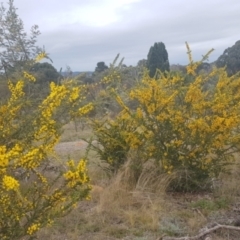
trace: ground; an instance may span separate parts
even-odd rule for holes
[[[80,202],[76,209],[69,215],[62,219],[57,220],[51,228],[43,229],[39,234],[39,239],[60,240],[114,240],[118,239],[129,240],[158,240],[162,235],[173,236],[192,236],[196,235],[207,228],[211,228],[215,224],[240,225],[240,191],[239,187],[240,173],[239,166],[235,167],[231,175],[221,175],[221,184],[215,190],[203,193],[176,193],[164,192],[160,186],[159,191],[153,192],[149,189],[139,186],[130,190],[116,178],[111,180],[99,166],[99,160],[95,153],[90,152],[89,171],[93,188],[90,201],[86,201]],[[70,157],[77,158],[84,156],[87,143],[81,137],[86,138],[90,137],[91,133],[90,129],[85,129],[78,132],[73,131],[73,125],[66,125],[61,141],[55,149],[61,159],[66,159]],[[230,240],[240,240],[240,231],[226,230],[219,230],[211,234],[209,239]]]

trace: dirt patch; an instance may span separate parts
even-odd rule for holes
[[[55,147],[55,151],[60,154],[70,154],[76,151],[78,151],[84,149],[88,146],[88,143],[82,140],[78,140],[80,141],[64,142],[62,142],[56,145]]]

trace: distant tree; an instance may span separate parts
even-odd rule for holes
[[[97,65],[96,69],[95,67],[95,72],[102,72],[107,69],[108,69],[108,66],[105,65],[105,62],[98,62]]]
[[[157,68],[158,69],[162,71],[162,72],[169,71],[170,67],[169,65],[168,54],[166,49],[164,43],[160,42],[156,43],[155,42],[154,46],[151,46],[147,58],[147,68],[149,69],[149,73],[150,77],[154,77]]]
[[[31,67],[31,71],[36,77],[36,83],[46,83],[53,82],[57,83],[62,77],[57,71],[50,63],[46,62],[42,63],[38,63],[34,64],[32,68]]]
[[[224,50],[223,54],[218,58],[216,62],[216,66],[220,68],[221,67],[225,67],[226,65],[226,70],[229,76],[231,76],[235,74],[240,71],[240,40],[233,45],[233,46],[228,48]]]
[[[142,59],[138,61],[137,66],[138,67],[142,68],[143,67],[147,67],[147,60],[146,59]]]
[[[203,62],[197,67],[196,72],[198,74],[202,72],[202,73],[206,72],[204,73],[209,73],[212,69],[212,67],[210,63],[206,62]]]
[[[35,58],[38,53],[42,51],[37,45],[36,47],[37,38],[40,33],[37,25],[32,26],[30,36],[28,36],[24,29],[23,21],[19,17],[16,12],[18,10],[14,6],[14,0],[8,0],[8,9],[5,8],[1,2],[0,9],[0,71],[4,72],[7,78],[9,77],[8,75],[18,68],[22,68],[33,59]]]

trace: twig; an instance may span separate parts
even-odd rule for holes
[[[219,229],[227,229],[231,230],[240,231],[240,227],[238,227],[227,225],[223,225],[217,224],[217,225],[211,228],[207,229],[203,232],[195,236],[191,237],[186,236],[184,237],[176,237],[178,238],[174,237],[162,237],[157,240],[198,240],[202,237],[210,233]]]
[[[202,218],[206,220],[206,218],[201,211],[197,208],[193,208],[194,212],[195,211],[200,215],[201,215]]]

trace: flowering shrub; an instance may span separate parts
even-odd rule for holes
[[[77,202],[80,200],[88,198],[90,189],[86,166],[86,159],[81,159],[76,165],[73,160],[69,160],[68,164],[60,171],[56,173],[49,173],[47,166],[49,161],[49,157],[54,155],[54,147],[58,141],[62,124],[58,117],[61,112],[67,112],[71,115],[75,115],[84,116],[93,108],[91,103],[82,107],[81,102],[85,87],[80,87],[72,86],[72,81],[67,81],[60,85],[50,84],[50,93],[34,111],[27,111],[29,102],[25,96],[24,88],[26,80],[34,81],[34,76],[24,71],[24,78],[15,84],[9,81],[9,89],[11,93],[11,97],[5,103],[0,105],[0,213],[0,239],[26,239],[32,239],[39,229],[51,224],[55,218],[61,217],[71,211]],[[38,56],[38,59],[43,56]]]
[[[192,187],[201,186],[210,177],[218,176],[220,172],[224,170],[226,165],[232,163],[233,153],[238,152],[240,115],[240,79],[237,75],[229,78],[224,69],[214,69],[209,73],[197,75],[195,71],[201,62],[193,62],[189,51],[190,64],[187,67],[187,75],[176,73],[167,73],[163,74],[159,72],[155,78],[150,78],[147,72],[143,77],[141,83],[133,88],[129,94],[129,97],[137,102],[137,109],[128,108],[122,99],[116,94],[116,99],[122,107],[122,112],[114,119],[108,119],[104,121],[95,122],[95,133],[103,149],[97,149],[102,159],[106,161],[112,166],[119,169],[123,163],[127,160],[127,154],[131,151],[138,151],[139,160],[136,163],[140,165],[149,160],[154,160],[160,171],[170,174],[174,171],[183,171],[188,173],[191,179]],[[206,89],[206,83],[217,78],[217,83],[210,89]],[[210,54],[208,52],[204,59]]]

